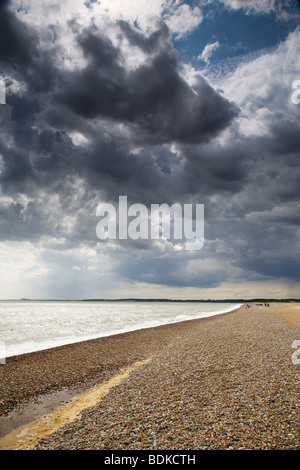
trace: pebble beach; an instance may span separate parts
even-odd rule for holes
[[[272,303],[268,306],[262,305],[244,306],[235,311],[213,317],[188,321],[130,332],[8,358],[0,367],[0,449],[57,450],[236,450],[300,450],[299,380],[300,376],[300,364],[292,360],[294,340],[300,340],[300,305],[290,303]],[[55,413],[59,426],[48,428],[41,424],[44,417]],[[78,405],[76,413],[63,414],[66,408],[74,409],[74,399]]]

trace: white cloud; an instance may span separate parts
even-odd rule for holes
[[[95,24],[113,23],[120,20],[128,21],[132,24],[136,22],[139,28],[145,32],[149,31],[157,26],[157,21],[163,17],[173,33],[181,36],[191,31],[201,23],[203,18],[201,10],[197,5],[193,8],[180,0],[102,0],[88,4],[82,0],[64,0],[64,2],[57,2],[57,0],[48,0],[46,3],[39,0],[12,0],[12,8],[18,11],[19,16],[26,22],[38,28],[45,24],[51,24],[56,27],[61,24],[65,25],[67,20],[72,18],[83,27],[88,25],[92,14]],[[43,33],[49,37],[52,33],[51,29],[47,28]],[[43,37],[39,39],[48,39]]]
[[[209,44],[206,45],[202,52],[198,57],[198,59],[200,59],[208,63],[210,62],[210,59],[215,50],[219,48],[220,46],[220,45],[219,41],[216,41],[216,42]]]
[[[80,271],[81,269],[79,266],[75,265],[73,267],[72,265],[72,270],[76,271]]]
[[[71,137],[72,141],[75,146],[84,146],[88,145],[89,141],[89,139],[81,133],[77,131],[72,131],[67,134]]]
[[[94,4],[93,9],[95,15],[103,15],[107,14],[112,21],[123,20],[128,21],[132,23],[136,21],[139,27],[144,30],[150,27],[161,16],[161,12],[167,0],[112,0],[101,0],[101,2]]]
[[[176,35],[177,39],[181,38],[187,34],[191,32],[201,23],[203,19],[202,12],[198,6],[192,8],[187,4],[184,3],[179,6],[173,4],[168,10],[163,17],[167,25],[172,32],[172,33]]]
[[[233,99],[242,110],[239,122],[246,135],[257,133],[264,134],[276,115],[284,112],[286,119],[292,119],[298,111],[298,107],[292,104],[292,86],[293,80],[299,76],[300,64],[300,29],[296,29],[274,52],[269,53],[250,62],[240,65],[232,75],[223,79],[221,84],[227,98]]]
[[[226,5],[234,9],[238,9],[242,8],[248,10],[248,11],[253,10],[266,13],[269,12],[274,11],[276,7],[276,3],[278,3],[274,0],[222,0]]]
[[[296,2],[293,0],[234,0],[221,0],[225,5],[235,10],[240,9],[244,9],[248,13],[254,13],[267,14],[274,13],[282,19],[286,19],[287,20],[291,18],[291,14],[285,9],[295,5]]]

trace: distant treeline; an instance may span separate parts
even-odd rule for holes
[[[185,300],[179,299],[149,299],[127,298],[122,299],[83,299],[83,301],[125,301],[148,302],[185,302],[218,303],[249,303],[260,302],[264,303],[269,302],[300,302],[300,299],[270,299],[266,298],[244,299],[226,299],[218,300],[210,299],[206,300],[200,299],[190,299]]]
[[[220,300],[210,299],[203,300],[203,299],[165,299],[147,299],[131,298],[109,299],[31,299],[23,298],[19,300],[26,301],[53,302],[74,302],[78,301],[99,302],[125,302],[129,301],[134,302],[180,302],[184,303],[191,302],[198,303],[196,302],[207,303],[255,303],[259,302],[263,303],[278,302],[300,302],[300,299],[295,299],[291,298],[287,299],[258,298],[250,299],[224,299]]]

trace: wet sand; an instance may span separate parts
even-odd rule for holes
[[[121,334],[10,358],[0,368],[0,448],[115,450],[163,449],[167,450],[230,449],[295,449],[300,447],[299,424],[299,388],[300,365],[292,362],[293,342],[300,339],[300,306],[295,304],[270,304],[270,307],[242,308],[236,311],[206,319],[194,320]],[[46,413],[52,417],[59,426],[44,426],[41,416]]]

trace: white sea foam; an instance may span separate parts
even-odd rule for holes
[[[241,304],[227,303],[173,302],[150,302],[122,301],[108,302],[86,301],[51,302],[25,301],[6,302],[2,301],[0,305],[0,340],[5,346],[6,357],[50,348],[85,340],[97,338],[134,330],[199,318],[203,318],[225,313],[238,308]]]

